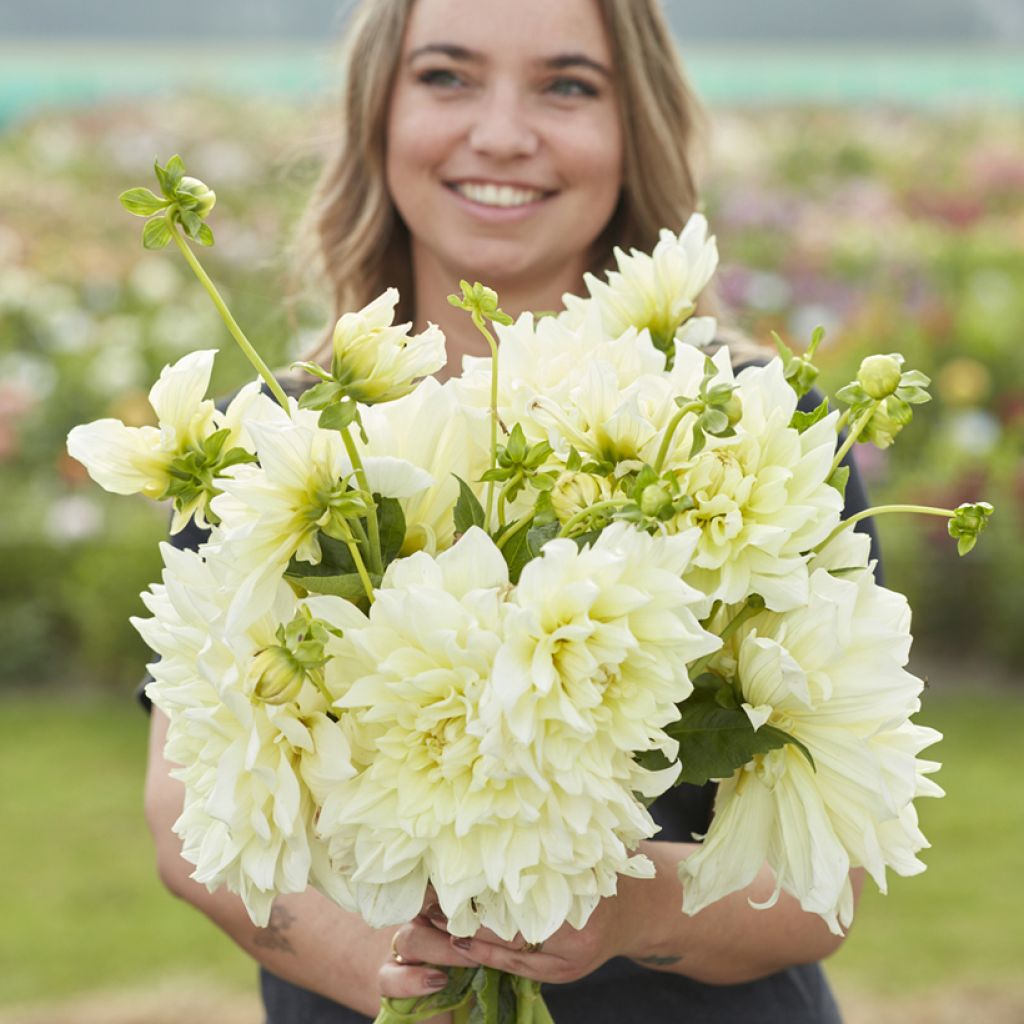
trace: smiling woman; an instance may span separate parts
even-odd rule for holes
[[[400,319],[433,320],[445,328],[456,367],[463,352],[478,352],[479,339],[443,303],[461,276],[484,280],[497,289],[508,312],[558,308],[562,293],[582,290],[582,272],[609,268],[614,246],[652,249],[662,227],[680,231],[698,204],[693,163],[702,114],[679,66],[675,48],[655,0],[623,5],[612,0],[509,4],[496,0],[380,0],[360,5],[350,27],[345,54],[347,80],[337,148],[326,167],[309,210],[306,237],[334,295],[336,314],[362,306],[390,285],[401,289]]]
[[[483,345],[468,318],[445,301],[461,277],[496,287],[509,314],[557,308],[564,294],[582,291],[584,273],[608,266],[615,246],[653,249],[662,227],[679,233],[698,204],[691,161],[698,111],[679,66],[656,0],[364,0],[349,32],[341,146],[326,168],[311,207],[309,225],[340,316],[396,285],[402,292],[398,317],[444,329],[450,370]],[[261,964],[268,1024],[352,1024],[375,1012],[381,996],[416,997],[445,987],[444,967],[489,966],[553,985],[546,997],[559,1024],[641,1021],[835,1024],[839,1016],[816,962],[841,941],[785,894],[768,910],[753,910],[750,903],[770,901],[776,885],[767,867],[745,888],[690,917],[681,914],[680,862],[700,849],[691,837],[709,830],[712,790],[680,786],[651,806],[662,832],[642,850],[658,868],[655,880],[620,877],[616,896],[600,900],[580,930],[565,924],[542,945],[503,941],[488,930],[454,940],[435,897],[401,928],[376,931],[314,890],[278,898],[267,928],[254,929],[240,900],[226,891],[209,892],[193,880],[171,828],[182,809],[182,790],[163,754],[166,719],[154,711],[146,808],[166,885],[210,916]],[[176,544],[195,546],[202,537],[193,528],[176,535]]]

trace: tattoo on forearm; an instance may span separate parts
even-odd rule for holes
[[[265,948],[295,955],[296,951],[287,937],[284,933],[297,920],[296,916],[285,908],[276,905],[272,908],[269,922],[267,926],[256,931],[254,941],[255,945]]]
[[[646,966],[657,967],[671,966],[681,961],[682,956],[654,956],[650,957],[638,958],[636,962]]]

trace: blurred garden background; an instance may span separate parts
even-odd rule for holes
[[[63,451],[70,426],[108,414],[139,425],[152,415],[145,394],[163,365],[194,347],[221,347],[214,390],[227,392],[248,377],[207,298],[173,251],[143,252],[139,222],[119,209],[119,192],[151,181],[152,158],[181,153],[190,171],[217,188],[216,245],[204,261],[254,342],[273,363],[284,364],[324,326],[325,309],[293,257],[293,233],[331,128],[337,71],[327,42],[338,27],[337,3],[253,4],[246,39],[218,5],[199,44],[161,23],[126,25],[111,2],[107,22],[55,0],[0,12],[0,574],[0,871],[7,880],[0,943],[0,1024],[204,1020],[257,1024],[253,967],[213,927],[160,890],[140,811],[147,722],[130,697],[148,655],[126,620],[143,609],[137,595],[158,576],[166,513],[143,502],[105,495]],[[694,83],[709,104],[712,140],[705,178],[707,211],[723,257],[718,288],[740,324],[764,339],[772,329],[800,347],[819,323],[828,330],[820,356],[827,388],[843,384],[866,353],[898,351],[933,379],[933,398],[891,452],[859,448],[860,463],[875,501],[954,505],[971,497],[991,500],[998,512],[970,558],[960,560],[941,520],[880,520],[888,585],[907,593],[915,610],[915,669],[930,681],[921,720],[944,731],[941,780],[949,795],[920,809],[933,848],[923,877],[894,880],[887,898],[866,892],[858,925],[831,968],[851,1022],[1024,1022],[1024,888],[1019,877],[1024,828],[1019,737],[1024,729],[1024,20],[1016,1],[878,4],[878,21],[815,24],[798,3],[779,3],[775,23],[756,5],[730,0],[717,23],[693,3],[668,3]],[[200,4],[176,25],[201,24]]]

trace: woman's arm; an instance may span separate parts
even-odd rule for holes
[[[240,898],[224,889],[212,893],[189,877],[194,867],[181,857],[181,843],[171,830],[183,807],[184,786],[168,774],[172,766],[163,755],[168,720],[156,707],[152,712],[145,796],[146,818],[155,843],[159,876],[169,890],[204,913],[252,957],[277,976],[374,1018],[381,1001],[380,973],[385,977],[389,996],[420,996],[438,989],[427,982],[430,976],[439,973],[429,966],[392,969],[391,939],[396,929],[374,930],[357,915],[345,911],[316,890],[280,897],[275,902],[268,928],[253,926]],[[433,956],[448,954],[444,962],[464,965],[468,962],[444,942],[431,947]],[[436,1024],[449,1020],[439,1017]]]
[[[680,861],[698,848],[697,844],[648,841],[640,849],[656,864],[656,879],[620,878],[618,895],[602,901],[582,931],[565,925],[536,952],[525,951],[521,942],[506,943],[484,929],[471,940],[451,939],[454,946],[478,963],[547,982],[562,983],[585,977],[614,956],[624,956],[653,969],[677,973],[707,984],[722,985],[749,982],[798,964],[820,960],[834,952],[843,940],[832,934],[819,916],[803,911],[795,899],[783,892],[772,909],[756,910],[747,901],[764,902],[774,891],[774,877],[766,865],[752,885],[713,904],[693,916],[682,914],[682,887],[676,870]],[[860,893],[862,871],[851,873],[855,896]],[[444,920],[434,917],[434,928],[443,928]]]

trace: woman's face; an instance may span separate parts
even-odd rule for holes
[[[460,278],[548,291],[556,280],[574,288],[587,265],[588,249],[607,224],[617,204],[622,182],[622,135],[610,45],[595,0],[418,0],[412,5],[394,85],[388,121],[387,180],[394,203],[411,232],[414,261],[435,261],[434,269],[454,284]]]

